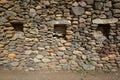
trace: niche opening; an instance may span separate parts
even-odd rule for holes
[[[57,24],[55,25],[54,26],[54,37],[61,38],[65,39],[67,26],[64,24]]]
[[[14,27],[15,31],[22,32],[23,32],[23,22],[11,22],[12,26]]]
[[[110,29],[110,25],[108,24],[98,24],[98,26],[96,30],[96,32],[97,32],[108,39],[109,37]]]

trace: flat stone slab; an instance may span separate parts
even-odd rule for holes
[[[118,22],[118,19],[116,18],[113,18],[109,19],[94,19],[92,22],[96,24],[109,24]]]
[[[70,25],[71,25],[71,21],[67,20],[53,20],[46,23],[49,24],[55,24],[53,25],[58,24],[66,24],[67,26],[67,24]]]

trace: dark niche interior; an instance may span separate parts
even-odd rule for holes
[[[14,27],[15,31],[19,31],[23,32],[23,22],[11,22],[12,26]]]
[[[54,25],[54,34],[55,32],[54,37],[61,38],[65,39],[67,26],[63,24],[56,24],[58,25]]]
[[[103,34],[103,36],[106,36],[104,37],[109,38],[110,29],[110,25],[108,24],[98,24],[98,26],[96,30],[98,33],[98,31],[102,33],[100,34]]]

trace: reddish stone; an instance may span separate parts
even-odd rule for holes
[[[16,47],[16,51],[21,52],[23,52],[25,50],[21,47]]]

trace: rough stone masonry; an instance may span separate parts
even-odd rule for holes
[[[75,70],[79,69],[90,70],[106,70],[117,71],[118,68],[120,68],[120,0],[0,0],[0,67],[7,69],[14,70],[19,69],[19,70],[23,69],[28,70]]]

